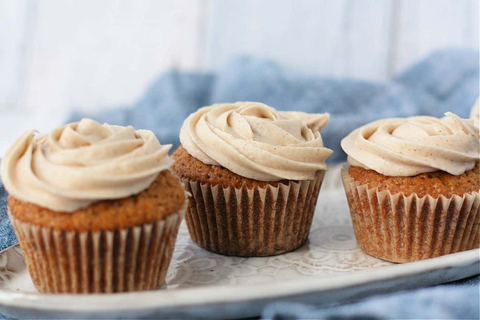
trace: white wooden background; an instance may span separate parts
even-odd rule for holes
[[[246,53],[272,58],[290,68],[312,74],[360,78],[372,80],[385,80],[414,61],[439,48],[456,46],[479,48],[479,0],[170,0],[0,0],[0,156],[14,136],[33,126],[41,130],[47,130],[63,120],[65,114],[73,109],[95,110],[131,103],[139,97],[147,85],[161,72],[171,67],[192,70],[219,70],[232,55]]]

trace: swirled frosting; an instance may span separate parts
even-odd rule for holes
[[[478,129],[474,127],[472,120],[463,120],[451,112],[447,112],[446,117],[441,119],[425,116],[379,120],[362,127],[354,131],[341,141],[341,146],[348,155],[349,164],[373,170],[381,174],[389,176],[411,176],[441,170],[454,175],[459,175],[473,168],[479,157]]]
[[[262,103],[250,102],[238,102],[229,104],[218,104],[208,107],[201,108],[186,119],[181,129],[180,138],[182,144],[189,154],[206,164],[211,165],[221,166],[241,176],[261,181],[298,180],[305,180],[314,179],[317,171],[327,169],[325,161],[333,152],[329,149],[325,148],[319,131],[329,122],[329,114],[308,114],[301,112],[280,112]]]
[[[1,176],[7,191],[17,199],[59,212],[72,212],[101,200],[124,198],[138,193],[148,188],[160,172],[168,168],[172,162],[168,155],[171,145],[162,145],[151,131],[137,130],[130,126],[126,127],[114,126],[106,124],[102,125],[90,119],[83,119],[82,121],[65,125],[54,130],[48,135],[36,137],[33,131],[27,132],[17,139],[5,154],[1,164]]]

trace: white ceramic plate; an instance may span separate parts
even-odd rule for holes
[[[15,318],[154,318],[189,318],[194,317],[217,318],[239,318],[259,315],[266,304],[281,301],[299,301],[323,304],[362,298],[370,295],[444,283],[480,274],[480,250],[474,250],[418,262],[399,265],[392,264],[366,255],[357,246],[351,224],[345,195],[339,179],[339,166],[329,170],[322,189],[308,243],[296,251],[278,256],[262,258],[242,258],[221,256],[201,249],[190,240],[186,227],[182,225],[176,245],[175,252],[166,281],[166,290],[117,294],[91,295],[49,295],[37,293],[28,274],[19,247],[14,247],[0,253],[0,313]]]

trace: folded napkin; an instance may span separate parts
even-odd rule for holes
[[[331,113],[331,121],[322,133],[325,145],[335,151],[329,161],[342,161],[347,158],[340,147],[340,140],[355,128],[377,119],[389,117],[401,117],[417,115],[430,115],[440,117],[447,111],[451,111],[467,119],[470,109],[479,95],[479,51],[461,50],[448,50],[435,53],[385,84],[357,80],[307,76],[287,70],[268,60],[241,56],[231,61],[222,72],[217,74],[171,71],[159,77],[148,89],[140,100],[133,105],[93,115],[75,113],[68,121],[75,121],[87,116],[101,122],[120,125],[132,125],[138,129],[150,129],[159,137],[162,143],[172,143],[175,149],[179,144],[178,134],[183,120],[200,107],[221,102],[250,101],[261,101],[280,110],[300,110],[313,113]],[[298,304],[274,304],[267,307],[262,315],[268,319],[343,318],[475,318],[479,318],[479,278],[475,277],[469,281],[459,282],[453,287],[449,285],[373,298],[358,303],[322,308]],[[6,212],[6,193],[0,182],[0,250],[17,242]]]

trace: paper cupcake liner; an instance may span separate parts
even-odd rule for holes
[[[218,185],[203,184],[199,182],[187,179],[181,179],[187,192],[191,193],[186,214],[186,220],[189,232],[193,240],[201,247],[213,252],[225,255],[249,257],[274,255],[294,250],[299,247],[307,240],[319,192],[325,172],[318,172],[315,180],[291,182],[287,185],[279,183],[277,187],[270,185],[264,188],[256,187],[252,189],[245,187],[237,189],[233,187],[224,188]]]
[[[478,192],[474,192],[461,196],[455,195],[450,198],[443,196],[434,199],[430,194],[420,198],[416,193],[406,197],[403,193],[391,194],[388,190],[380,191],[376,188],[370,188],[355,181],[348,173],[350,166],[346,165],[342,170],[342,177],[350,209],[353,225],[358,243],[362,250],[375,257],[393,262],[401,263],[427,259],[480,247],[480,197]]]
[[[20,244],[28,270],[35,286],[40,293],[106,293],[147,290],[154,290],[160,288],[164,282],[173,253],[175,242],[179,227],[185,212],[185,207],[178,212],[170,215],[163,220],[130,228],[87,232],[64,231],[35,225],[18,220],[9,212],[10,217]]]

